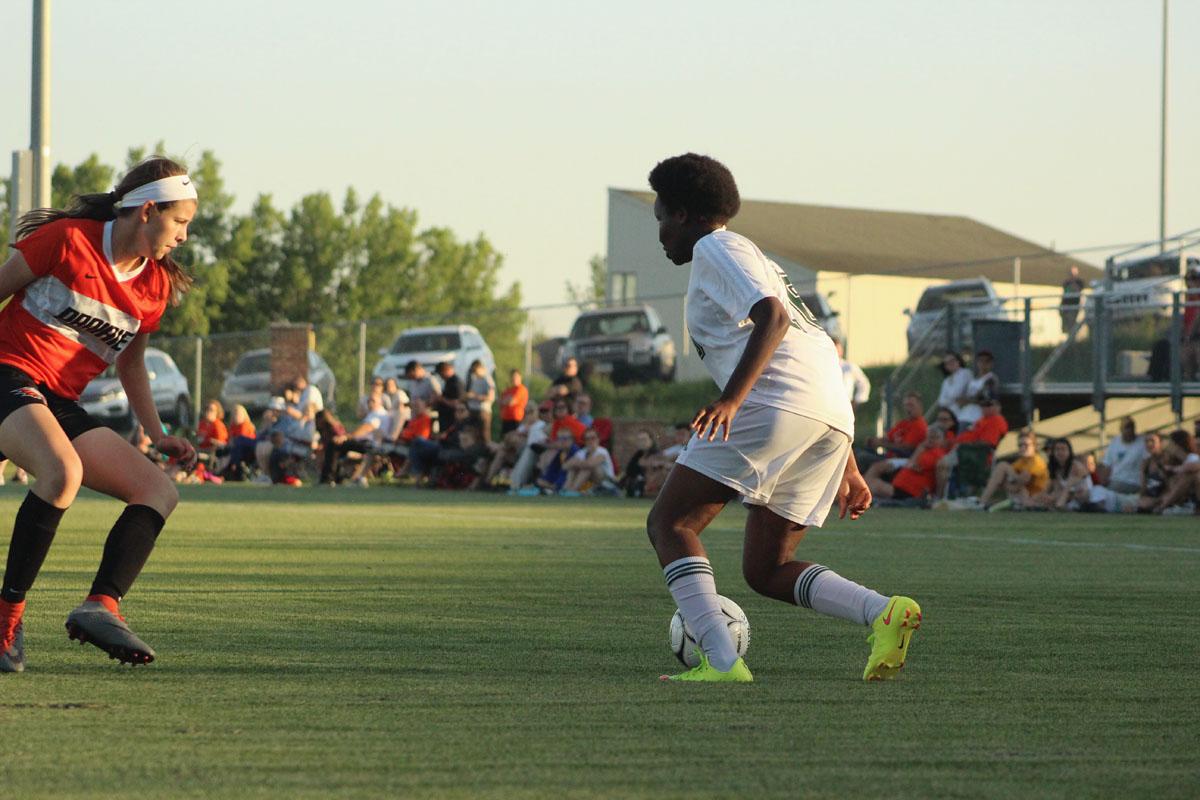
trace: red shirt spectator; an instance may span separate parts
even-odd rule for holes
[[[238,437],[255,438],[256,434],[256,430],[254,424],[248,419],[240,423],[233,423],[228,429],[228,433],[231,440]]]
[[[890,428],[886,434],[886,438],[889,444],[900,444],[906,449],[902,452],[910,453],[924,441],[928,431],[927,421],[922,416],[914,419],[902,419]]]
[[[920,498],[934,490],[937,464],[940,459],[947,454],[947,450],[938,447],[925,449],[917,458],[916,470],[905,466],[897,471],[892,481],[894,487],[903,491],[913,498]]]
[[[410,443],[417,438],[422,438],[429,439],[432,435],[432,419],[427,411],[422,410],[421,413],[413,415],[404,426],[398,438],[398,440],[404,443]]]
[[[199,448],[210,448],[229,443],[229,434],[223,421],[219,419],[212,419],[202,418],[197,424],[197,439]]]
[[[956,444],[968,442],[983,442],[993,447],[997,446],[1002,438],[1008,431],[1008,424],[998,412],[998,405],[994,406],[985,406],[985,414],[968,430],[959,434],[956,438]],[[993,414],[987,411],[988,407],[997,409]]]
[[[571,406],[568,399],[564,397],[560,397],[554,400],[553,417],[550,433],[550,441],[555,441],[558,431],[564,427],[570,430],[574,436],[577,445],[582,446],[583,435],[587,427],[573,415]]]

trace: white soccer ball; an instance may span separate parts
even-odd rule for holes
[[[688,669],[697,666],[701,662],[697,651],[701,648],[693,633],[684,621],[681,612],[677,609],[671,619],[669,629],[669,645],[674,654]],[[739,657],[743,657],[747,653],[750,637],[750,626],[744,611],[733,600],[719,595],[721,609],[727,620],[727,624],[736,646]]]

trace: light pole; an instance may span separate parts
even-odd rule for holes
[[[33,0],[32,84],[31,97],[31,145],[33,167],[32,206],[36,208],[51,207],[50,154],[50,8],[51,0]]]
[[[1168,6],[1169,0],[1162,0],[1162,67],[1161,92],[1160,151],[1159,244],[1160,253],[1165,250],[1166,228],[1167,157],[1168,61]]]

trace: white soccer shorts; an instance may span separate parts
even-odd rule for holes
[[[782,517],[803,525],[821,526],[836,498],[851,450],[851,437],[825,423],[795,413],[764,405],[744,404],[735,416],[729,441],[721,441],[720,434],[711,442],[694,435],[678,458],[677,462],[738,491],[747,506],[763,506]]]

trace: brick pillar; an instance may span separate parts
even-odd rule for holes
[[[311,324],[273,323],[270,327],[270,347],[271,351],[270,370],[270,383],[272,394],[279,395],[286,384],[301,376],[308,377],[308,363],[307,354],[310,349],[315,350],[315,334]]]

